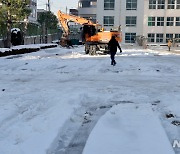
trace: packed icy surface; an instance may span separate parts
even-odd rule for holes
[[[140,135],[140,130],[132,129],[129,134],[129,128],[125,129],[124,127],[141,128],[142,134],[152,133],[147,126],[154,129],[163,134],[162,137],[155,141],[155,134],[151,139],[149,134],[142,140],[153,146],[155,142],[160,142],[167,146],[160,146],[156,149],[167,150],[173,153],[173,149],[176,154],[180,153],[180,148],[172,148],[173,140],[180,140],[180,55],[176,52],[168,53],[166,48],[158,49],[142,49],[139,47],[134,47],[122,46],[123,52],[116,55],[117,66],[110,66],[110,59],[109,55],[102,55],[90,56],[85,54],[83,45],[69,49],[58,47],[39,51],[35,53],[4,57],[0,57],[0,154],[53,154],[60,154],[67,153],[71,154],[80,153],[90,153],[95,143],[96,144],[99,154],[105,154],[100,152],[104,150],[108,152],[109,148],[114,148],[112,154],[117,154],[119,146],[123,146],[124,150],[123,154],[134,154],[131,147],[129,149],[127,144],[122,145],[127,141],[133,139],[131,145],[134,141],[138,151],[142,144],[144,149],[148,146],[139,139],[133,136]],[[116,133],[121,136],[113,138]],[[138,124],[145,126],[143,130]],[[110,132],[107,134],[104,136],[102,132]],[[74,149],[77,145],[76,152],[72,152]],[[103,144],[104,149],[100,148]],[[153,150],[151,153],[156,154]]]

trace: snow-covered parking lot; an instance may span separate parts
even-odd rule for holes
[[[95,154],[180,154],[180,147],[172,147],[175,139],[180,146],[180,55],[178,52],[171,53],[166,51],[167,49],[158,50],[142,49],[138,47],[122,47],[123,53],[118,53],[116,56],[117,65],[113,67],[110,63],[109,55],[100,55],[94,56],[84,55],[84,46],[80,46],[71,49],[67,49],[59,47],[43,50],[33,53],[4,57],[0,57],[0,154]]]

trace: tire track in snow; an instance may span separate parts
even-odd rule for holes
[[[87,140],[92,130],[100,118],[102,116],[114,105],[128,103],[134,103],[130,101],[111,101],[111,104],[109,105],[104,105],[100,106],[92,107],[86,110],[78,110],[73,114],[77,115],[75,114],[79,115],[73,119],[69,119],[64,125],[64,127],[60,130],[59,134],[55,140],[51,147],[47,152],[47,154],[82,154],[82,152],[86,143]]]
[[[165,107],[161,102],[161,100],[157,100],[151,103],[153,111],[155,111],[159,116],[159,118],[161,122],[161,124],[164,129],[164,131],[165,131],[168,138],[172,145],[173,145],[174,140],[176,140],[180,135],[179,131],[180,129],[178,124],[180,123],[180,117],[174,113],[169,109],[168,108],[165,104]],[[180,148],[173,148],[173,149],[176,154],[180,154]]]

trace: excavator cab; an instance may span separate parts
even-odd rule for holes
[[[82,38],[83,42],[85,42],[87,38],[93,36],[97,34],[97,31],[95,26],[93,25],[86,25],[86,23],[83,27]]]

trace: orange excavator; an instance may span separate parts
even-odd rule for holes
[[[123,41],[122,40],[122,35],[120,26],[117,28],[113,28],[113,29],[109,31],[105,31],[103,27],[101,25],[93,23],[92,21],[81,17],[63,13],[59,10],[58,13],[58,18],[62,28],[63,32],[62,39],[61,37],[60,43],[63,47],[64,46],[68,45],[70,41],[68,38],[70,34],[69,26],[68,23],[70,22],[74,22],[78,24],[82,25],[82,40],[85,45],[85,53],[87,54],[94,55],[98,53],[105,54],[109,53],[108,47],[108,43],[111,38],[113,35],[116,36],[116,40],[119,42]]]

